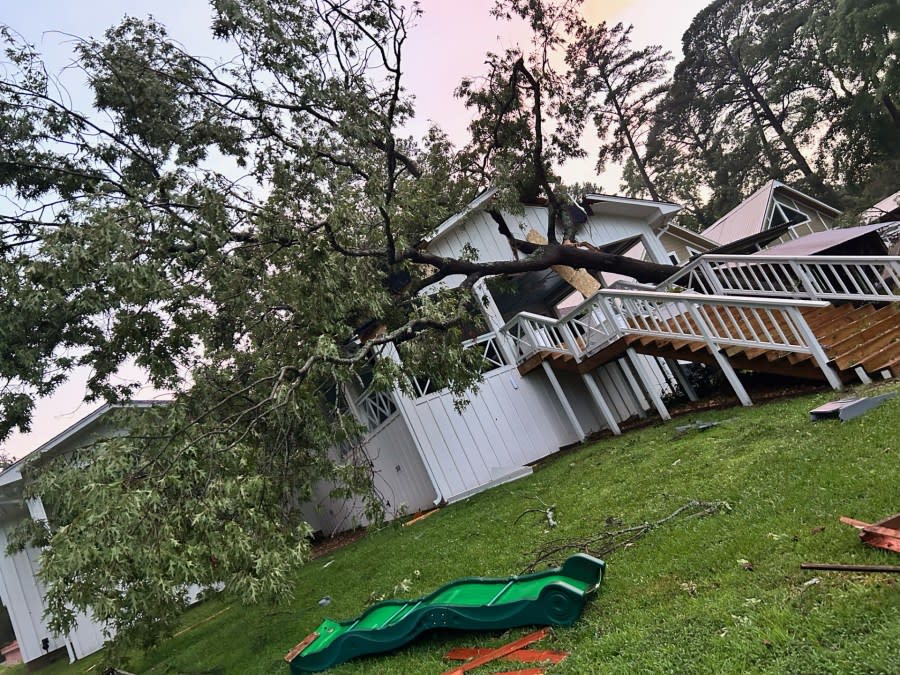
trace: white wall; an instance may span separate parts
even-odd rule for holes
[[[498,231],[497,223],[486,212],[475,212],[463,222],[432,240],[428,247],[430,252],[443,256],[454,257],[462,255],[466,244],[477,250],[479,261],[513,260],[514,256],[506,239]],[[620,215],[600,214],[591,216],[578,232],[577,237],[598,246],[640,235],[645,245],[657,257],[662,256],[661,262],[666,262],[664,249],[659,245],[651,227],[644,220]],[[522,214],[501,213],[514,236],[524,239],[532,229],[545,237],[547,232],[547,211],[546,207],[525,206]],[[445,280],[446,286],[455,287],[464,280],[460,275]]]
[[[0,528],[0,549],[4,554],[0,559],[0,596],[9,613],[23,659],[26,663],[42,656],[46,653],[41,647],[42,638],[49,638],[49,652],[65,646],[64,639],[52,636],[43,618],[44,605],[42,591],[34,574],[38,566],[39,551],[33,548],[11,555],[5,553],[12,524],[4,523]]]
[[[425,461],[429,466],[443,498],[448,500],[486,484],[517,468],[556,452],[558,448],[579,441],[543,371],[539,368],[522,377],[515,366],[506,366],[487,373],[479,391],[471,396],[468,406],[457,412],[450,393],[439,392],[414,400],[406,407],[414,436],[419,440]],[[556,373],[585,432],[599,431],[605,427],[580,377],[570,373]],[[613,385],[605,394],[619,421],[639,412],[618,366],[612,363],[598,369],[601,380]]]
[[[386,500],[386,515],[389,519],[402,504],[409,513],[432,507],[436,499],[436,494],[414,441],[401,416],[397,412],[365,438],[366,451],[373,465],[375,490]],[[320,530],[327,535],[365,524],[362,514],[363,506],[360,499],[335,499],[328,496],[332,486],[324,482],[316,487],[315,497],[303,510],[304,516],[315,530]]]

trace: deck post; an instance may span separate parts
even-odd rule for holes
[[[620,435],[621,431],[615,418],[609,406],[595,380],[591,373],[583,373],[582,377],[595,403],[608,427],[614,435]]]
[[[799,310],[795,307],[790,309],[790,317],[797,331],[804,340],[809,348],[811,354],[828,382],[834,390],[839,391],[843,390],[843,384],[838,374],[829,364],[829,360],[812,330]]]
[[[555,392],[566,415],[573,427],[580,441],[584,441],[586,437],[585,433],[556,376],[547,360],[543,360],[541,364]]]
[[[640,387],[635,379],[633,372],[625,360],[621,359],[616,363],[628,383],[630,392],[634,402],[639,411],[638,413],[641,418],[647,418],[647,411],[652,407],[646,399]]]
[[[705,319],[699,311],[698,312],[692,303],[686,303],[689,311],[707,344],[708,348],[743,406],[748,407],[753,405],[752,401],[746,391],[733,368],[715,341]]]
[[[667,420],[672,419],[654,384],[643,362],[639,359],[637,354],[632,347],[627,347],[626,352],[631,364],[634,368],[639,380],[643,385],[646,392],[653,404],[662,419]]]
[[[678,384],[691,402],[697,402],[699,398],[684,372],[680,363],[674,359],[666,358],[664,360],[670,371]]]

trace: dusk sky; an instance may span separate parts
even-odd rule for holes
[[[499,51],[528,40],[521,25],[498,23],[488,14],[493,0],[422,0],[424,15],[410,36],[406,58],[407,88],[417,96],[417,118],[412,133],[422,131],[430,120],[442,127],[458,145],[465,142],[468,117],[462,105],[451,93],[462,78],[483,73],[485,52]],[[50,71],[60,71],[71,59],[69,35],[97,36],[125,15],[144,16],[151,14],[169,28],[170,34],[195,54],[216,57],[226,52],[209,37],[210,10],[204,0],[95,0],[91,3],[68,0],[32,0],[28,2],[4,1],[0,7],[0,23],[10,26],[45,53]],[[681,36],[694,16],[710,0],[586,0],[582,11],[590,21],[634,23],[633,39],[636,45],[658,43],[679,57]],[[15,457],[25,454],[93,410],[96,406],[82,403],[85,375],[81,375],[59,389],[56,395],[38,404],[31,434],[15,435],[2,446]],[[612,193],[618,190],[619,173],[615,166],[599,177],[593,174],[594,158],[565,166],[562,176],[571,181],[595,181]],[[79,80],[73,73],[64,79],[75,100],[90,103],[86,95],[78,90]]]

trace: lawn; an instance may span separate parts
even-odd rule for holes
[[[900,395],[850,423],[808,421],[807,410],[836,397],[832,391],[794,399],[687,416],[561,453],[536,468],[534,475],[450,506],[409,527],[389,527],[307,565],[298,573],[295,599],[279,607],[247,607],[214,599],[187,613],[184,632],[133,662],[127,670],[139,673],[244,674],[289,672],[281,657],[327,615],[341,620],[358,614],[378,595],[392,596],[397,586],[410,586],[400,596],[419,596],[456,577],[473,575],[500,576],[520,572],[532,558],[528,553],[551,538],[581,536],[608,529],[611,522],[637,523],[658,520],[691,499],[728,502],[730,510],[704,517],[676,519],[608,557],[607,576],[598,594],[572,629],[560,629],[538,646],[572,652],[564,663],[547,668],[548,674],[667,672],[712,673],[887,673],[900,671],[900,575],[801,571],[803,561],[900,565],[900,555],[862,546],[854,529],[837,522],[841,514],[872,522],[900,510]],[[385,674],[441,673],[448,666],[440,657],[453,646],[499,645],[528,631],[520,628],[504,634],[434,632],[393,654],[348,663],[330,672]],[[71,665],[55,664],[45,673],[96,673],[96,656]],[[540,513],[520,514],[540,503],[554,504],[558,526],[551,530]],[[699,420],[723,422],[708,430],[678,434],[675,427]],[[489,674],[517,668],[501,661],[474,671]],[[326,594],[333,601],[324,609],[317,602]],[[900,389],[882,384],[877,393]]]

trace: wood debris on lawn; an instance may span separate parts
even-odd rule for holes
[[[458,660],[460,652],[466,654],[466,662],[446,672],[441,675],[459,675],[499,659],[532,662],[538,660],[557,663],[569,655],[565,652],[546,652],[527,650],[523,649],[531,644],[540,641],[550,633],[550,628],[543,628],[497,648],[488,648],[452,650],[443,658],[450,660]],[[504,675],[509,675],[513,673],[533,675],[542,675],[544,670],[537,668],[524,670],[512,671]],[[526,654],[539,654],[539,659],[528,658]],[[559,660],[552,660],[560,655]],[[554,656],[546,657],[547,653]]]

